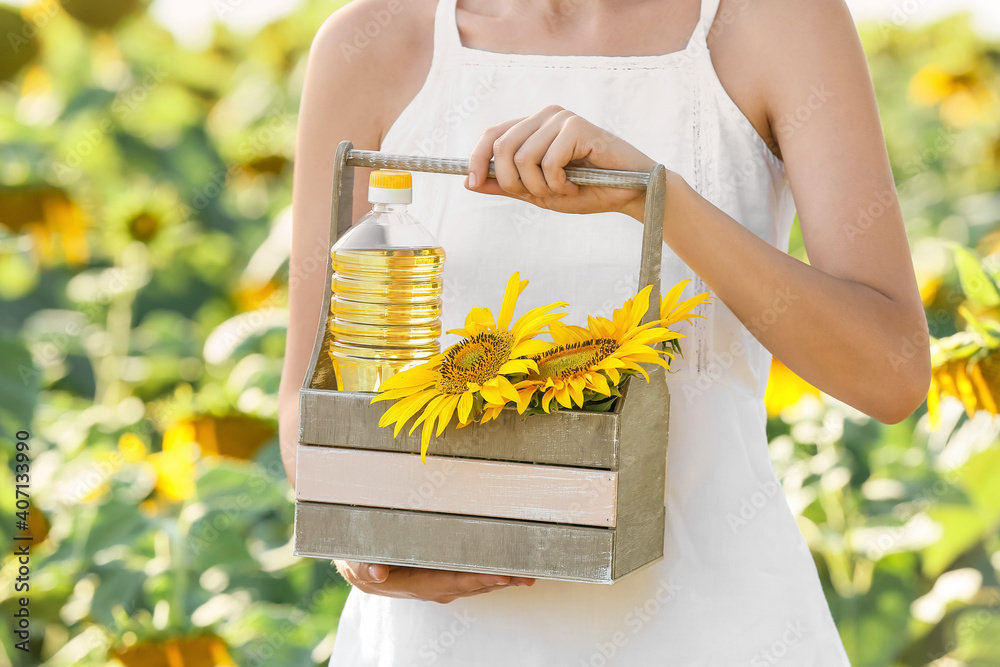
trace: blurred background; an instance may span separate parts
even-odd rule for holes
[[[328,658],[347,589],[328,563],[291,556],[292,496],[277,453],[276,408],[285,332],[293,135],[306,55],[317,26],[342,3],[329,1],[181,0],[41,0],[0,5],[0,457],[1,613],[6,620],[16,611],[14,543],[14,433],[31,432],[31,653],[16,650],[9,626],[0,629],[0,665],[322,665]],[[927,405],[902,424],[886,427],[823,395],[776,363],[767,398],[772,457],[811,550],[846,647],[856,666],[1000,666],[1000,453],[998,324],[1000,313],[1000,19],[995,2],[852,1],[869,58],[934,345],[935,381]],[[795,233],[792,252],[807,259]]]

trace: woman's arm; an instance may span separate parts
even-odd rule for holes
[[[379,34],[359,43],[356,30],[372,20],[371,12],[387,11],[384,0],[356,0],[330,16],[317,34],[310,52],[298,120],[293,189],[293,234],[289,270],[289,318],[284,365],[279,393],[280,446],[286,473],[294,486],[296,448],[298,441],[298,398],[318,330],[328,256],[334,156],[339,142],[348,139],[359,149],[378,150],[383,132],[420,87],[430,63],[430,41],[420,38],[431,33],[433,2],[404,3],[403,13],[389,21]],[[370,207],[367,201],[368,170],[355,170],[354,217],[357,221]]]
[[[767,133],[775,137],[791,181],[811,266],[775,249],[700,196],[676,174],[669,174],[663,239],[771,352],[813,385],[883,422],[896,423],[911,414],[925,398],[930,376],[927,330],[865,59],[850,16],[842,0],[754,0],[718,35],[712,47],[717,67],[729,57],[739,58],[740,87],[757,92],[766,113]],[[574,212],[618,210],[642,219],[644,199],[621,191],[578,188],[566,183],[562,168],[571,162],[588,166],[647,170],[650,158],[569,112],[549,108],[539,114],[488,129],[472,153],[472,171],[476,191],[517,196],[547,208]],[[490,157],[496,161],[497,181],[482,182]]]
[[[280,446],[286,473],[294,486],[296,449],[298,441],[298,393],[303,381],[321,316],[327,257],[330,249],[329,233],[332,189],[333,161],[338,143],[348,138],[359,149],[378,150],[384,132],[421,87],[430,65],[435,0],[414,0],[390,5],[400,11],[392,12],[385,0],[356,0],[334,14],[319,31],[310,52],[297,129],[293,199],[293,234],[289,273],[290,313],[283,372],[279,394]],[[535,580],[526,578],[335,561],[338,570],[348,582],[364,591],[385,596],[429,600],[442,603],[511,586],[531,586]],[[354,217],[357,221],[370,207],[367,198],[368,169],[355,171]],[[390,16],[376,36],[366,36],[363,27],[388,11]]]

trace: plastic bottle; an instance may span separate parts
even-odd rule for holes
[[[442,293],[445,253],[432,234],[406,211],[412,200],[411,174],[403,171],[378,170],[371,173],[369,184],[369,200],[373,205],[372,210],[337,241],[331,249],[333,264],[331,312],[329,323],[332,336],[330,351],[339,391],[375,392],[385,379],[398,372],[419,364],[440,351]]]

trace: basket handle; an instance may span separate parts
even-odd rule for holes
[[[665,204],[666,169],[662,164],[656,164],[650,172],[644,172],[566,167],[565,172],[569,181],[579,185],[600,186],[646,190],[645,218],[640,263],[639,286],[653,285],[649,301],[650,307],[643,319],[643,324],[659,318],[660,274],[662,247],[662,229]],[[333,200],[330,245],[353,225],[353,199],[354,167],[382,169],[396,169],[441,174],[468,175],[468,159],[459,159],[396,155],[374,151],[354,150],[350,141],[342,141],[338,146],[334,167]],[[494,176],[494,164],[490,162],[489,176]]]

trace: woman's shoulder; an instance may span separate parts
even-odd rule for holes
[[[312,49],[322,49],[324,53],[336,56],[347,64],[362,63],[372,60],[386,60],[402,56],[411,56],[423,49],[428,49],[432,46],[433,25],[437,0],[353,0],[329,16],[319,30]]]
[[[714,65],[725,90],[774,151],[780,141],[780,117],[777,111],[784,97],[810,95],[812,87],[825,83],[856,59],[860,44],[846,0],[722,0],[707,39]]]
[[[438,0],[353,0],[327,18],[317,33],[310,51],[310,69],[315,70],[321,78],[351,93],[359,104],[365,104],[380,117],[391,121],[421,87],[429,69],[433,50],[434,18]]]
[[[845,41],[857,41],[857,32],[846,0],[714,0],[720,4],[707,40],[714,55],[723,51],[747,65],[774,66],[782,63],[786,68],[796,66],[796,60],[804,57],[811,60],[828,56],[830,45]],[[748,53],[756,54],[754,58],[746,59]]]

